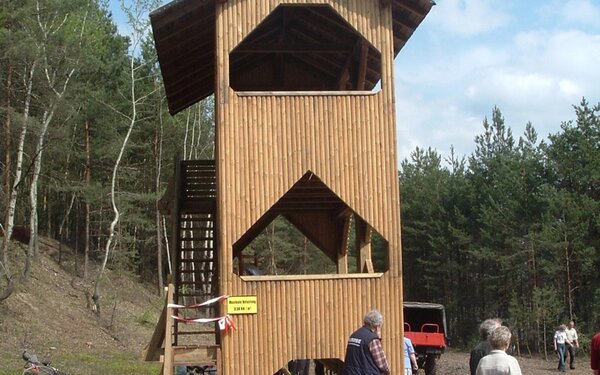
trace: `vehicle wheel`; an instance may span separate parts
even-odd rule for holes
[[[427,356],[426,360],[424,365],[425,375],[436,375],[436,369],[437,371],[436,364],[436,357],[434,356]]]

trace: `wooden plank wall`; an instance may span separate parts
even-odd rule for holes
[[[399,372],[402,367],[402,298],[399,199],[396,155],[393,86],[393,55],[390,7],[381,8],[381,0],[229,0],[224,3],[217,2],[217,75],[216,79],[218,214],[221,283],[221,293],[232,295],[257,295],[259,314],[233,317],[238,329],[222,339],[224,374],[271,374],[293,358],[343,358],[348,335],[361,324],[363,314],[374,307],[384,312],[383,343],[394,371]],[[228,87],[228,53],[280,3],[309,4],[329,4],[381,51],[383,75],[381,91],[368,95],[324,95],[240,96]],[[308,280],[244,281],[232,272],[231,247],[308,169],[316,175],[389,242],[390,271],[380,277],[362,278],[322,278]]]

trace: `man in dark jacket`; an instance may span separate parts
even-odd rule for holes
[[[470,359],[469,363],[470,367],[470,375],[476,375],[476,370],[480,360],[491,352],[492,348],[489,342],[488,343],[488,338],[490,335],[496,328],[501,326],[501,321],[498,319],[487,319],[481,323],[479,330],[482,341],[481,341],[474,347],[470,353]]]
[[[354,332],[350,337],[347,344],[344,369],[341,375],[386,375],[390,374],[390,370],[387,359],[383,350],[379,334],[383,321],[383,316],[378,310],[372,310],[365,315],[363,319],[363,326]]]

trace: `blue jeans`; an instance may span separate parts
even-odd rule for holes
[[[559,359],[558,369],[562,371],[566,371],[566,351],[565,344],[563,344],[557,343],[557,351]]]

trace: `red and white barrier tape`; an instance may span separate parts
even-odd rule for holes
[[[218,322],[220,330],[227,332],[230,329],[238,330],[237,329],[230,315],[226,315],[221,317],[213,318],[184,318],[186,317],[172,315],[172,318],[183,322],[187,324],[192,323],[205,323]]]
[[[237,330],[230,315],[226,315],[221,317],[211,318],[186,318],[182,316],[178,315],[172,315],[172,318],[183,322],[187,324],[192,323],[205,323],[218,322],[220,330],[227,332],[231,329]],[[223,296],[216,297],[203,302],[190,305],[168,304],[166,307],[176,309],[183,309],[196,308],[206,306],[217,303],[223,300],[226,300],[229,296],[225,295],[221,295]]]
[[[213,298],[201,303],[191,304],[193,305],[188,305],[168,304],[167,307],[170,308],[178,309],[191,308],[196,308],[204,306],[206,306],[225,300],[230,296],[227,295],[223,295],[218,297]]]

